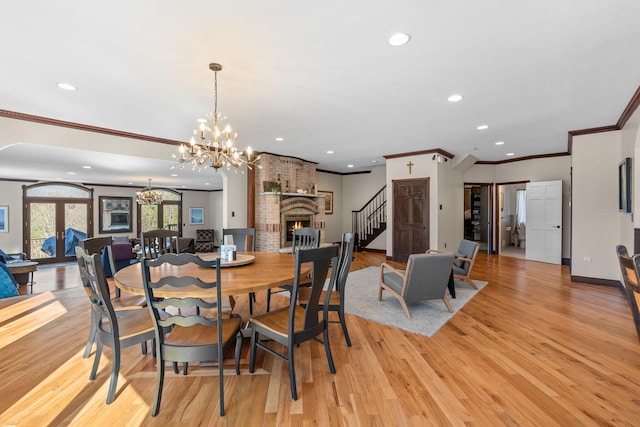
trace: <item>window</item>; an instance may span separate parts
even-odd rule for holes
[[[526,190],[522,189],[516,190],[516,227],[522,224],[526,224]]]
[[[156,229],[177,230],[182,236],[182,221],[181,217],[182,207],[182,194],[173,190],[161,189],[153,189],[161,193],[164,201],[159,205],[138,205],[137,211],[138,215],[137,234],[140,235],[141,233]]]

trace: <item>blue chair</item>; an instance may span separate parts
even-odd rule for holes
[[[19,295],[18,290],[18,284],[15,280],[13,276],[10,272],[8,268],[4,263],[0,262],[0,299],[5,298],[17,296]]]

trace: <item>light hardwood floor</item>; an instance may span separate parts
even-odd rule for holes
[[[153,419],[149,414],[155,383],[155,359],[140,354],[139,346],[124,350],[116,402],[105,405],[110,369],[110,349],[106,349],[96,381],[87,380],[93,359],[81,359],[90,321],[88,303],[81,288],[36,294],[9,305],[5,299],[0,302],[0,425],[76,425],[80,426],[161,425],[227,425],[231,426],[318,425],[441,426],[445,425],[514,426],[640,425],[640,347],[630,310],[618,289],[570,282],[568,268],[513,258],[481,255],[475,265],[475,277],[490,283],[431,339],[351,316],[346,319],[354,347],[347,348],[339,325],[331,324],[331,342],[337,373],[330,375],[322,345],[312,342],[301,345],[296,354],[299,401],[291,401],[286,364],[260,352],[255,375],[248,374],[248,346],[244,344],[240,377],[232,373],[232,362],[225,377],[226,417],[219,418],[217,383],[212,368],[191,367],[187,377],[168,371],[160,415]],[[36,272],[36,291],[77,283],[74,267],[59,281],[54,270]],[[358,253],[353,269],[382,263],[384,256],[374,253]],[[238,297],[237,311],[247,317],[246,297]],[[258,311],[264,307],[264,295],[258,295]],[[399,305],[398,316],[404,315]]]

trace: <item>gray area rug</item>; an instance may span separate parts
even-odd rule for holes
[[[356,315],[382,324],[389,325],[426,336],[432,336],[470,300],[479,292],[463,281],[455,280],[456,298],[450,298],[448,290],[446,294],[455,312],[450,314],[442,300],[436,300],[426,301],[408,306],[413,318],[407,317],[398,300],[387,292],[383,290],[382,301],[378,301],[378,295],[380,267],[369,267],[364,269],[350,272],[347,279],[345,294],[345,311],[349,314]],[[489,283],[475,280],[476,285],[481,289]]]

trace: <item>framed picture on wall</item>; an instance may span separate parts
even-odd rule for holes
[[[132,197],[127,197],[99,196],[99,233],[127,233],[132,231]]]
[[[0,206],[0,232],[9,232],[9,206]]]
[[[200,207],[191,207],[190,210],[189,219],[190,217],[190,225],[203,225],[204,223],[204,208]]]
[[[618,168],[619,180],[619,211],[626,213],[632,213],[631,192],[631,158],[627,158],[622,162],[620,163]]]
[[[325,196],[324,200],[325,206],[325,214],[333,214],[334,209],[333,204],[333,192],[331,191],[324,191],[318,190],[318,195],[323,195]]]

